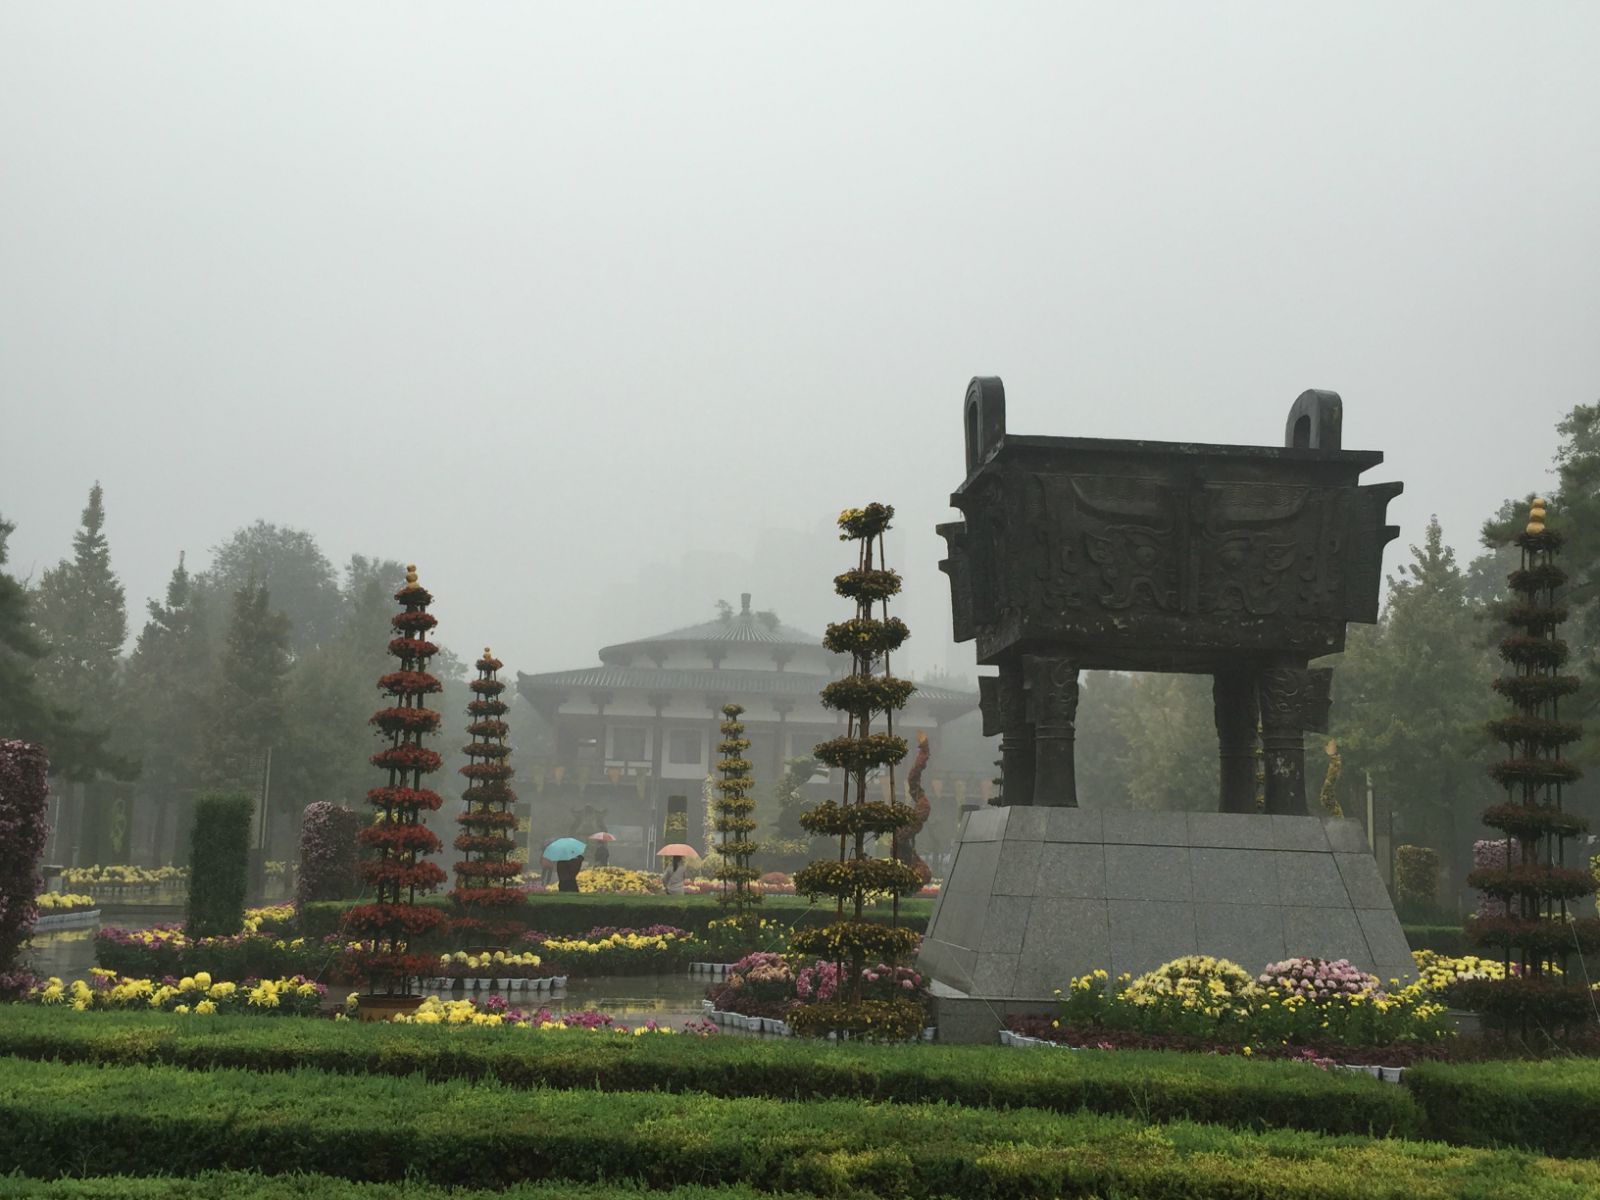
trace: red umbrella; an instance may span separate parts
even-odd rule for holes
[[[691,846],[681,843],[675,843],[661,847],[657,852],[658,857],[689,857],[700,858],[699,852]]]
[[[611,842],[616,840],[615,836],[607,832],[602,831],[588,835],[587,840],[602,842]]]

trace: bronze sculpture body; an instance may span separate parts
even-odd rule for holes
[[[1384,547],[1399,531],[1384,521],[1387,503],[1403,489],[1399,482],[1359,485],[1358,476],[1383,460],[1381,452],[1341,449],[1342,403],[1335,392],[1307,391],[1290,408],[1283,448],[1015,435],[1006,432],[1004,390],[999,378],[974,378],[964,400],[967,477],[950,499],[965,520],[938,527],[946,542],[955,638],[976,641],[978,662],[999,670],[981,681],[985,734],[1000,734],[1005,805],[1077,806],[1073,761],[1080,670],[1186,671],[1212,675],[1219,749],[1219,810],[1255,813],[1258,726],[1266,813],[1305,815],[1303,733],[1326,730],[1331,669],[1310,667],[1311,660],[1343,649],[1346,622],[1377,620]]]

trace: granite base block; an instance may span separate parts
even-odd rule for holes
[[[1228,958],[1254,972],[1291,954],[1345,959],[1385,980],[1414,975],[1409,949],[1359,823],[1337,818],[1208,813],[1136,813],[1054,808],[991,808],[973,813],[961,832],[951,873],[924,940],[918,966],[933,983],[941,1040],[992,1042],[1003,1015],[1049,1011],[1056,989],[1097,968],[1138,975],[1180,955],[1200,953]]]

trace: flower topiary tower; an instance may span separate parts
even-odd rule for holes
[[[424,697],[443,691],[440,683],[425,667],[438,648],[425,637],[438,622],[427,610],[433,596],[418,583],[415,564],[408,566],[405,586],[394,595],[404,608],[390,619],[395,633],[387,648],[400,662],[400,669],[380,677],[377,685],[392,701],[370,719],[390,742],[370,760],[387,773],[387,784],[370,790],[367,797],[376,810],[375,820],[360,831],[360,841],[375,853],[360,865],[360,875],[375,890],[375,902],[351,908],[345,925],[364,946],[351,963],[367,980],[371,994],[408,995],[412,978],[435,966],[432,957],[409,952],[410,940],[435,928],[447,919],[442,911],[416,904],[417,893],[433,891],[448,878],[441,867],[423,858],[440,850],[440,839],[422,823],[421,812],[441,807],[439,794],[422,786],[422,777],[440,768],[441,755],[423,745],[423,737],[437,731],[441,714],[426,707]]]
[[[713,785],[716,793],[714,828],[720,835],[720,861],[715,874],[724,886],[718,901],[733,909],[740,921],[763,896],[751,886],[759,874],[749,863],[758,847],[752,836],[758,824],[753,816],[755,802],[752,795],[751,763],[744,757],[751,744],[739,719],[745,709],[732,703],[722,706],[721,741],[717,747],[722,757],[716,765],[721,776]]]
[[[829,626],[823,640],[827,649],[852,656],[852,673],[825,686],[821,694],[824,705],[847,714],[846,735],[816,745],[816,758],[844,773],[842,802],[823,801],[802,814],[801,823],[811,833],[839,838],[839,858],[815,861],[795,874],[796,891],[811,897],[835,897],[837,919],[826,927],[797,930],[791,938],[792,950],[839,964],[845,984],[831,1000],[809,1003],[796,1010],[790,1021],[800,1033],[816,1036],[830,1033],[893,1039],[911,1038],[922,1030],[923,1012],[915,1000],[862,1000],[862,974],[868,962],[889,961],[908,954],[916,941],[910,930],[865,921],[864,910],[869,893],[888,893],[897,898],[922,886],[918,872],[895,858],[894,835],[915,820],[912,807],[892,800],[868,800],[868,774],[887,767],[893,796],[893,766],[905,758],[908,743],[893,731],[893,713],[903,707],[915,685],[891,675],[889,658],[909,634],[903,622],[887,615],[888,600],[900,591],[900,577],[884,565],[882,536],[893,516],[893,508],[877,503],[840,514],[841,539],[858,542],[857,567],[835,578],[836,593],[856,602],[855,617]],[[867,838],[892,840],[887,858],[868,854]],[[874,717],[882,717],[882,730],[873,728]]]
[[[1578,691],[1578,677],[1560,673],[1569,651],[1556,629],[1568,612],[1555,598],[1568,576],[1555,562],[1563,538],[1545,525],[1545,502],[1534,500],[1525,530],[1516,537],[1522,563],[1507,579],[1514,598],[1503,611],[1511,630],[1500,644],[1500,655],[1515,671],[1494,680],[1494,689],[1513,704],[1514,713],[1489,723],[1490,736],[1505,746],[1508,756],[1490,765],[1489,773],[1506,788],[1506,801],[1484,811],[1484,824],[1502,832],[1506,852],[1498,865],[1477,868],[1467,880],[1498,905],[1467,923],[1468,939],[1503,958],[1506,978],[1462,984],[1460,1002],[1485,1014],[1500,1030],[1544,1033],[1594,1020],[1594,999],[1585,983],[1566,974],[1572,954],[1600,949],[1600,919],[1573,917],[1569,904],[1595,891],[1594,881],[1577,855],[1569,866],[1566,840],[1588,828],[1584,818],[1563,810],[1563,787],[1582,774],[1576,764],[1563,757],[1563,748],[1580,739],[1581,727],[1559,717],[1560,700]]]
[[[463,793],[466,808],[457,818],[462,828],[453,845],[466,856],[455,865],[456,882],[450,898],[470,913],[457,919],[456,926],[492,939],[508,933],[519,924],[509,919],[511,909],[526,903],[526,896],[517,885],[523,866],[512,859],[517,818],[511,807],[517,799],[508,783],[514,772],[508,761],[512,751],[506,740],[509,728],[503,718],[509,706],[500,698],[506,685],[496,677],[503,664],[487,647],[475,665],[479,676],[469,684],[474,695],[468,704],[470,743],[462,749],[470,761],[460,769],[470,782]]]

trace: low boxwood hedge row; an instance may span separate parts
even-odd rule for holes
[[[17,1175],[0,1177],[0,1199],[13,1200],[48,1197],[52,1200],[305,1200],[306,1196],[324,1200],[784,1200],[783,1196],[760,1192],[744,1187],[678,1187],[667,1190],[647,1190],[627,1184],[577,1184],[567,1181],[515,1185],[505,1190],[461,1190],[417,1182],[361,1183],[325,1175],[286,1174],[273,1176],[250,1172],[210,1171],[186,1178],[162,1177],[108,1176],[46,1180]]]
[[[1403,932],[1411,950],[1428,950],[1451,956],[1459,956],[1471,952],[1463,926],[1459,923],[1452,925],[1434,925],[1412,924],[1402,926]]]
[[[710,921],[726,918],[727,914],[714,896],[661,896],[608,893],[592,894],[549,893],[531,896],[527,904],[516,909],[513,915],[529,929],[565,934],[582,933],[599,926],[638,927],[664,923],[702,933]],[[803,897],[768,896],[761,906],[758,916],[801,924],[825,924],[835,918],[832,904],[813,904]],[[356,901],[346,902],[320,902],[306,905],[300,916],[300,932],[311,938],[338,932],[343,915]],[[932,900],[908,899],[900,903],[900,923],[919,932],[924,931],[932,908]],[[867,910],[866,919],[886,923],[892,918],[887,906]],[[433,896],[419,902],[449,908],[448,900]]]
[[[1600,1157],[1600,1065],[1593,1058],[1523,1062],[1491,1062],[1459,1065],[1425,1064],[1407,1070],[1406,1083],[1426,1111],[1426,1129],[1430,1135],[1465,1145],[1522,1147],[1557,1156]]]
[[[539,1180],[642,1183],[654,1187],[719,1183],[833,1195],[993,1198],[1140,1196],[1144,1200],[1202,1200],[1262,1195],[1287,1200],[1578,1200],[1600,1194],[1600,1164],[1501,1151],[1284,1131],[1249,1133],[1187,1123],[1156,1125],[1124,1117],[899,1104],[864,1106],[859,1100],[791,1102],[681,1094],[514,1089],[491,1083],[436,1083],[299,1070],[271,1075],[232,1071],[186,1072],[167,1067],[83,1067],[10,1058],[0,1060],[1,1168],[41,1177],[80,1170],[87,1151],[100,1171],[117,1174],[186,1174],[215,1169],[322,1174],[376,1181],[408,1178],[482,1188]]]
[[[227,1068],[274,1072],[301,1066],[345,1074],[420,1076],[430,1080],[493,1080],[513,1087],[581,1087],[607,1091],[702,1092],[719,1096],[957,1103],[966,1106],[1116,1113],[1160,1121],[1183,1119],[1255,1129],[1289,1128],[1339,1134],[1415,1135],[1422,1116],[1407,1092],[1362,1075],[1325,1072],[1304,1064],[1166,1052],[1006,1053],[991,1047],[817,1045],[794,1041],[541,1032],[515,1029],[427,1027],[302,1020],[264,1022],[256,1018],[142,1013],[75,1014],[51,1008],[0,1007],[0,1052],[33,1059],[98,1064],[162,1064],[194,1069]]]

